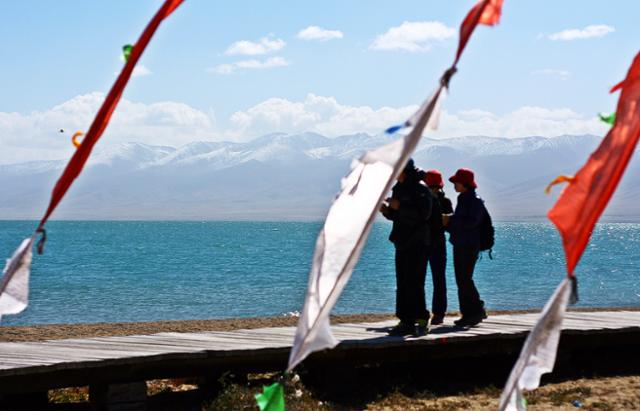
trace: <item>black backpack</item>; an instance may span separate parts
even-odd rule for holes
[[[495,243],[495,230],[493,226],[491,216],[486,208],[483,203],[484,214],[484,218],[480,224],[480,251],[489,251],[489,258],[493,260],[492,253],[492,248]]]

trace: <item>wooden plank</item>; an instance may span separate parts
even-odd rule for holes
[[[604,328],[596,323],[590,322],[584,319],[576,319],[566,318],[563,320],[562,327],[563,330],[574,330],[581,331],[596,330],[600,330]]]
[[[104,353],[108,353],[108,355],[127,355],[131,356],[152,354],[158,350],[153,348],[149,345],[131,345],[116,343],[117,342],[109,343],[81,342],[72,342],[74,343],[44,344],[40,347],[43,350],[50,352],[63,352],[72,351],[75,355],[84,353],[88,355],[101,355]]]
[[[287,346],[291,345],[293,341],[293,336],[278,334],[279,333],[260,332],[248,333],[250,332],[242,333],[242,332],[237,334],[253,341],[262,341],[271,344],[277,343],[278,344],[283,344]]]
[[[161,353],[169,351],[182,352],[196,351],[208,349],[223,349],[232,348],[238,345],[229,340],[221,341],[217,339],[217,344],[213,344],[216,340],[212,338],[209,339],[209,344],[200,343],[198,346],[195,341],[190,345],[186,343],[184,337],[182,339],[170,336],[160,336],[154,335],[152,336],[116,337],[110,341],[103,341],[103,347],[107,348],[113,345],[113,347],[131,347],[131,349],[145,349]]]
[[[598,316],[602,315],[609,316],[613,316],[617,318],[630,319],[635,319],[640,321],[640,311],[627,311],[623,310],[617,311],[607,311],[606,310],[602,311],[582,312],[576,311],[568,311],[569,314],[576,315],[593,315]]]
[[[0,359],[0,369],[8,369],[19,368],[30,367],[36,365],[42,365],[42,362],[28,359],[21,358],[19,359],[13,359],[15,360],[7,359]]]
[[[602,321],[608,322],[616,327],[640,327],[640,318],[626,318],[619,316],[614,315],[614,313],[598,313],[597,318]]]
[[[114,356],[127,356],[148,355],[148,352],[139,352],[132,350],[120,350],[106,349],[106,347],[93,347],[76,344],[67,346],[56,346],[43,344],[40,346],[13,352],[23,354],[47,355],[56,358],[65,358],[72,357],[79,358],[96,359],[113,357]]]
[[[517,325],[531,327],[538,321],[539,315],[537,314],[525,314],[523,315],[511,315],[489,316],[486,321],[491,321],[497,323],[505,324],[510,325]]]
[[[530,331],[532,328],[532,326],[524,325],[509,324],[505,324],[487,320],[485,320],[480,326],[499,330],[505,333],[519,333],[525,331]]]

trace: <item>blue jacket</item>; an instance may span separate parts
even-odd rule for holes
[[[476,194],[475,190],[471,190],[459,194],[454,214],[450,217],[447,229],[450,234],[449,241],[455,246],[480,246],[480,225],[484,217],[485,210],[483,200]]]

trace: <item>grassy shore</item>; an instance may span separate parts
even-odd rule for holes
[[[452,411],[456,410],[493,411],[498,408],[501,389],[493,385],[474,387],[452,383],[446,387],[421,387],[410,382],[380,392],[370,393],[373,399],[367,401],[360,398],[335,398],[306,387],[303,382],[285,384],[286,409],[297,411],[334,411],[357,410],[380,411]],[[605,376],[546,382],[539,389],[525,394],[529,411],[574,410],[612,411],[623,410],[640,410],[640,376],[636,375]],[[149,411],[171,410],[175,411],[199,409],[203,411],[232,410],[257,410],[254,395],[260,392],[263,384],[270,384],[276,377],[271,374],[254,375],[244,384],[228,382],[216,396],[196,392],[198,387],[190,381],[178,380],[158,380],[148,382]],[[80,404],[88,402],[88,387],[50,390],[50,401],[58,404],[58,410],[63,410],[64,404],[69,404],[71,409],[78,410]]]
[[[335,400],[306,389],[301,383],[286,388],[286,400],[289,410],[324,410],[331,411],[354,410],[389,411],[419,410],[424,411],[451,411],[456,410],[491,411],[497,410],[502,389],[493,385],[472,387],[456,385],[454,381],[445,388],[430,389],[407,382],[405,385],[393,387],[388,392],[378,392],[373,400],[366,402],[359,402],[352,399]],[[529,410],[598,410],[602,411],[627,410],[640,410],[640,376],[611,376],[584,378],[565,381],[548,382],[536,390],[525,394]],[[231,410],[256,410],[253,394],[259,391],[259,387],[231,385],[203,409],[209,411],[226,409]]]

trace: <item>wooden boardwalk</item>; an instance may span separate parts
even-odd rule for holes
[[[36,342],[0,343],[0,394],[42,390],[58,387],[98,384],[211,374],[215,370],[222,372],[228,369],[237,369],[247,371],[275,371],[284,369],[295,331],[294,327],[278,327],[220,332],[176,333],[54,340]],[[418,355],[444,358],[448,356],[465,355],[483,355],[491,351],[517,354],[525,337],[536,321],[538,314],[492,315],[477,327],[463,329],[453,326],[453,317],[446,317],[444,325],[433,327],[428,335],[421,337],[392,337],[386,335],[386,329],[395,322],[344,324],[332,326],[335,336],[342,341],[335,349],[313,355],[308,359],[310,363],[336,360],[369,361],[373,358],[391,361]],[[568,312],[563,325],[563,341],[569,336],[592,336],[601,344],[622,335],[634,345],[640,340],[640,311],[598,311],[594,312]]]

